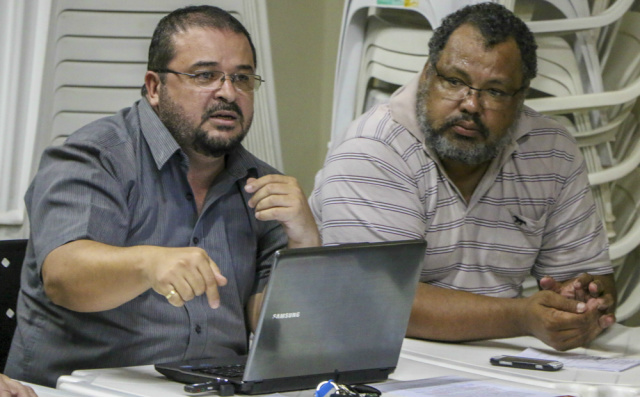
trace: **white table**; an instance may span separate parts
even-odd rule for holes
[[[553,350],[534,337],[517,337],[517,338],[462,343],[447,343],[408,339],[404,341],[401,355],[403,359],[435,365],[442,368],[447,368],[466,373],[506,380],[534,386],[544,386],[579,394],[583,396],[633,396],[640,395],[640,365],[622,372],[612,372],[570,368],[564,368],[556,372],[538,371],[494,366],[489,363],[490,357],[503,354],[508,355],[516,355],[529,347],[551,351]],[[600,336],[587,348],[574,349],[569,352],[605,357],[620,357],[640,359],[640,328],[627,327],[617,324]]]
[[[57,386],[61,391],[74,393],[86,396],[97,397],[167,397],[190,396],[182,390],[184,385],[170,381],[154,370],[153,366],[133,367],[74,371],[73,375],[60,377]],[[488,379],[480,375],[465,373],[458,371],[404,358],[400,358],[398,366],[391,379],[402,380],[410,380],[455,375],[477,380],[488,380],[494,384],[533,391],[541,391],[554,394],[563,394],[552,388],[533,385],[523,385],[519,383],[506,380]],[[313,389],[296,392],[289,392],[269,396],[302,397],[313,397]],[[217,393],[211,392],[203,396],[215,396]]]
[[[20,382],[23,384],[32,388],[36,393],[40,397],[85,397],[81,394],[77,394],[69,391],[60,390],[44,386],[29,383],[25,382]]]
[[[396,371],[390,376],[392,380],[412,380],[454,375],[474,379],[488,379],[497,384],[525,388],[532,390],[552,392],[558,395],[569,394],[585,397],[623,397],[640,396],[640,366],[620,373],[565,368],[557,372],[535,371],[492,366],[488,363],[491,356],[502,354],[516,354],[528,347],[547,349],[546,345],[531,337],[514,338],[466,343],[446,343],[409,339],[405,339]],[[186,396],[182,384],[169,381],[150,366],[75,371],[72,375],[59,377],[57,386],[59,390],[95,397],[163,397]],[[571,352],[609,357],[623,357],[640,358],[640,329],[615,325],[588,348],[575,349]],[[307,391],[282,393],[288,397],[313,397],[313,391]]]

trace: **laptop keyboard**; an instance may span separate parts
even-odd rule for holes
[[[207,367],[195,368],[191,369],[196,372],[204,373],[210,375],[227,378],[233,378],[242,377],[245,369],[245,364],[238,364],[236,365],[213,366]]]

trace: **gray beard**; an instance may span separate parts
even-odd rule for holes
[[[462,120],[473,120],[480,129],[485,138],[491,134],[488,129],[481,121],[478,115],[464,114],[448,121],[438,129],[434,129],[427,118],[425,105],[428,89],[426,82],[421,82],[418,91],[416,105],[416,113],[418,122],[421,130],[425,136],[425,144],[433,150],[440,159],[454,160],[464,164],[473,166],[481,164],[491,160],[496,157],[501,150],[510,143],[514,132],[517,126],[517,121],[510,127],[508,132],[495,142],[471,144],[471,140],[461,136],[451,139],[447,138],[443,133],[456,123]]]

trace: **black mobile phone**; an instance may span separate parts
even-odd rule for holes
[[[503,355],[491,357],[490,362],[493,365],[536,370],[551,371],[557,371],[563,367],[563,363],[559,361],[542,359],[535,359],[523,357]]]

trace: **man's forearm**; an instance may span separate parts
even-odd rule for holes
[[[247,305],[246,312],[248,322],[251,332],[255,332],[256,331],[259,319],[266,290],[255,294],[250,297]]]
[[[520,336],[525,334],[520,326],[518,318],[523,310],[524,301],[519,299],[496,298],[473,294],[466,292],[435,287],[424,283],[419,283],[406,336],[427,339],[447,341],[459,341],[498,338]]]
[[[564,350],[586,345],[598,336],[604,330],[599,321],[601,314],[590,302],[586,303],[567,298],[553,291],[540,291],[530,297],[513,299],[488,297],[460,291],[444,289],[421,283],[418,287],[406,336],[445,341],[459,341],[502,338],[529,335],[534,336],[555,349]]]
[[[150,288],[149,284],[145,282],[138,265],[142,260],[144,247],[125,248],[115,247],[89,240],[78,240],[56,248],[46,257],[42,269],[42,273],[45,291],[50,299],[57,304],[72,310],[88,312],[106,310],[116,307],[134,298]]]
[[[159,294],[166,297],[169,304],[179,307],[198,296],[206,294],[209,306],[214,309],[220,306],[220,298],[218,287],[226,285],[228,281],[221,273],[217,265],[201,247],[165,247],[145,245],[129,247],[116,247],[88,240],[78,240],[59,247],[49,253],[43,264],[42,273],[45,291],[53,302],[71,310],[87,312],[113,309],[135,298],[151,288]]]

